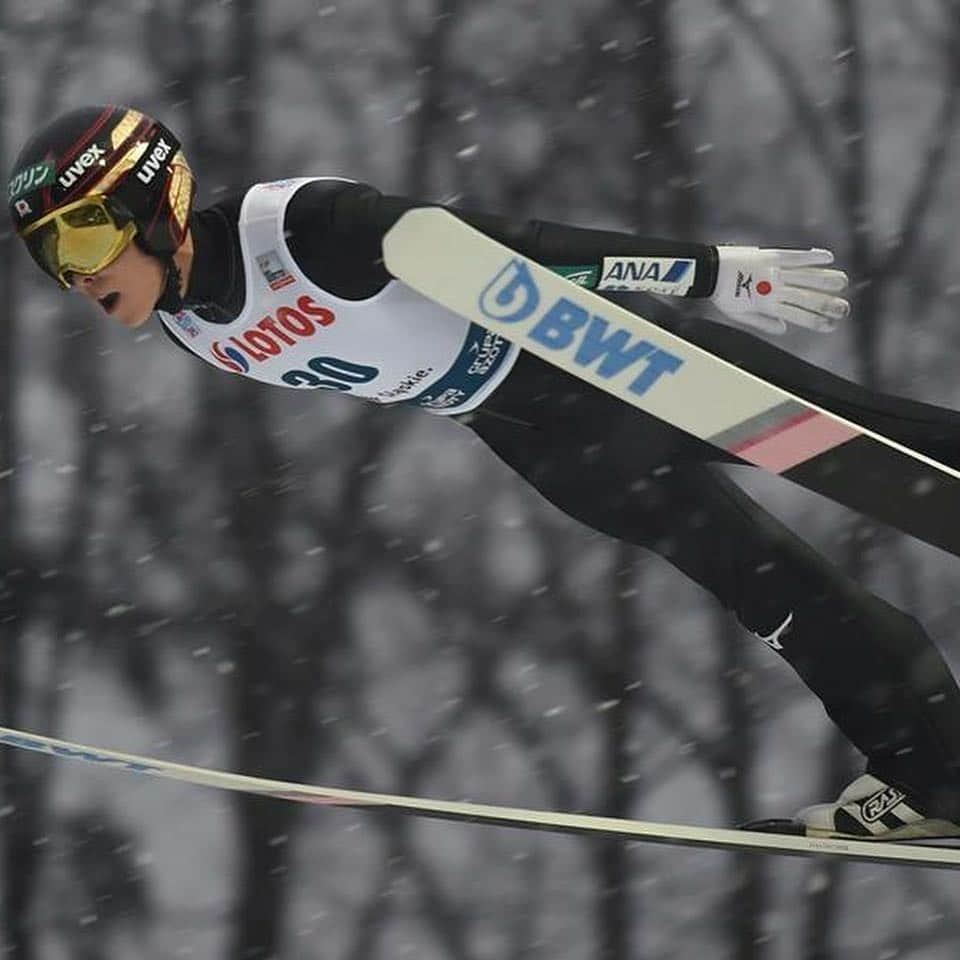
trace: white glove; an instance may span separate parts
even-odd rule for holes
[[[718,246],[719,264],[716,288],[710,298],[717,307],[732,319],[770,334],[783,334],[789,322],[818,332],[830,332],[849,315],[850,306],[847,300],[834,294],[845,289],[848,281],[844,271],[823,268],[834,261],[833,254],[825,249],[790,250],[737,246]]]

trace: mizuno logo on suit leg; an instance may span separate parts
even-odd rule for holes
[[[791,628],[793,621],[793,611],[786,618],[781,625],[776,628],[773,632],[765,636],[758,633],[753,633],[756,637],[776,651],[783,651],[784,648],[780,640]]]

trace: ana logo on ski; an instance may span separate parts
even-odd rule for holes
[[[600,315],[592,313],[566,296],[541,307],[542,296],[529,268],[523,260],[514,257],[483,290],[479,302],[480,311],[493,322],[510,325],[528,321],[539,315],[539,320],[524,334],[524,338],[552,351],[574,350],[573,362],[584,367],[596,366],[596,372],[605,379],[612,379],[630,370],[637,373],[626,389],[639,396],[645,394],[663,375],[676,373],[684,361],[647,340],[636,340],[629,330],[618,327]]]

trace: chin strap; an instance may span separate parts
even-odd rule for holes
[[[155,305],[155,309],[168,313],[174,314],[182,310],[184,306],[184,302],[180,292],[181,280],[181,274],[172,257],[166,260],[167,269],[165,285],[160,297]]]

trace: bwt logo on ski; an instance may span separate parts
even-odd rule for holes
[[[643,396],[663,375],[675,373],[684,364],[682,360],[646,340],[635,340],[629,330],[616,326],[601,316],[592,313],[567,297],[562,297],[550,304],[541,305],[542,295],[527,264],[519,259],[512,259],[482,292],[478,305],[484,316],[499,323],[514,324],[540,317],[525,334],[527,338],[555,352],[575,348],[574,363],[584,367],[596,366],[597,374],[609,380],[631,369],[638,373],[627,388],[636,395]]]
[[[152,182],[158,172],[173,150],[173,146],[161,137],[157,144],[149,154],[136,174],[138,180],[148,185]]]
[[[287,348],[295,345],[301,340],[314,336],[319,327],[328,327],[337,320],[334,312],[316,303],[310,296],[303,295],[296,302],[296,307],[282,306],[277,309],[275,315],[267,314],[253,327],[229,338],[225,346],[216,340],[211,346],[211,351],[216,360],[226,369],[235,373],[248,373],[251,368],[251,360],[256,363],[263,363],[284,353]]]
[[[70,189],[88,169],[101,161],[106,154],[105,149],[95,143],[90,147],[76,160],[68,166],[58,179],[59,185],[64,189]]]
[[[692,286],[695,278],[696,261],[689,259],[634,257],[605,257],[601,279],[596,289],[616,291],[644,291],[669,295],[681,295],[687,293]]]

